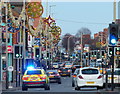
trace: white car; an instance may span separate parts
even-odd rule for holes
[[[98,68],[90,67],[83,67],[85,68],[80,68],[77,72],[76,77],[74,79],[75,90],[78,90],[82,87],[92,87],[103,88],[103,84],[104,80],[103,81],[104,78],[102,74],[100,74],[100,72]]]
[[[120,86],[120,68],[115,68],[114,71],[114,82],[115,86]],[[112,75],[110,74],[112,74],[112,70],[111,69],[107,69],[108,78],[107,76],[108,80],[108,86],[111,86]],[[106,75],[104,75],[104,83],[106,83]]]

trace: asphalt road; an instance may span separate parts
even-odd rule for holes
[[[62,93],[66,92],[67,93],[68,92],[70,94],[74,93],[75,94],[89,94],[87,93],[92,94],[120,94],[118,93],[119,91],[115,89],[115,91],[111,92],[113,91],[105,91],[105,89],[101,90],[97,90],[96,88],[82,88],[81,90],[77,91],[73,88],[75,87],[72,87],[72,82],[71,84],[72,80],[71,77],[62,77],[62,84],[54,83],[50,83],[50,90],[44,90],[44,88],[31,88],[27,90],[29,91],[22,91],[21,89],[17,90],[13,90],[9,91],[11,90],[3,91],[3,93],[1,94],[19,94],[17,93],[22,94],[20,93],[24,94],[28,93],[27,94],[29,93],[30,94],[38,94],[36,93],[41,94],[39,93],[43,94],[41,93],[47,94],[45,93],[52,94]]]

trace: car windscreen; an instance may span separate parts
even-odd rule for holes
[[[27,71],[27,74],[25,75],[38,75],[42,74],[40,70],[30,70],[32,71]]]
[[[82,74],[98,74],[98,70],[96,69],[83,69],[82,72]]]
[[[49,75],[55,75],[59,73],[56,72],[48,72]]]
[[[64,64],[67,65],[73,65],[70,63],[66,63],[68,64]]]
[[[82,66],[75,66],[76,68],[80,68]]]
[[[57,64],[52,64],[55,65],[59,65]]]
[[[61,69],[61,71],[68,71],[67,67],[66,69]]]

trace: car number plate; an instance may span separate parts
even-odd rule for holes
[[[94,84],[94,82],[87,82],[87,84]]]
[[[61,75],[65,75],[67,74],[63,74]]]
[[[31,80],[37,80],[37,77],[31,77]]]
[[[54,78],[54,76],[49,76],[49,78]]]

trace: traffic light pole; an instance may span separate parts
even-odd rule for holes
[[[112,77],[111,84],[112,88],[111,86],[111,91],[114,91],[114,46],[112,46],[112,54],[111,58],[112,66]]]

